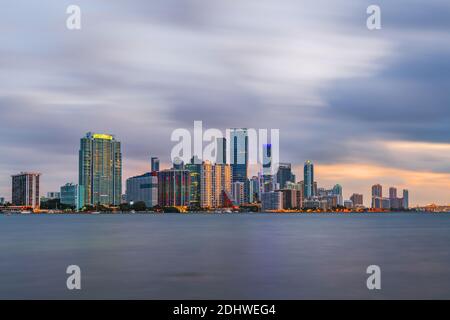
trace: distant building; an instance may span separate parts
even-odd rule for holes
[[[306,199],[310,198],[314,196],[315,196],[314,183],[314,167],[313,162],[309,160],[305,162],[304,167],[304,195]]]
[[[350,198],[350,199],[353,203],[354,208],[363,206],[363,195],[361,194],[354,193]]]
[[[0,197],[0,205],[4,205],[5,203],[5,198],[4,197]]]
[[[88,133],[80,140],[79,163],[79,185],[83,186],[85,194],[84,197],[85,204],[90,205],[118,205],[121,203],[122,187],[122,162],[121,143],[115,139],[112,135],[92,133]]]
[[[237,181],[232,184],[232,197],[236,205],[241,205],[245,203],[245,184],[242,182]]]
[[[276,176],[276,180],[279,185],[280,190],[281,189],[285,189],[288,182],[295,183],[295,176],[292,172],[291,165],[290,163],[280,163],[278,167],[277,173]]]
[[[337,206],[344,206],[343,194],[343,190],[341,185],[340,184],[336,184],[333,188],[332,192],[335,197],[336,195],[337,201]]]
[[[160,171],[160,161],[158,157],[151,157],[151,170],[152,172],[156,172]]]
[[[248,128],[231,128],[230,131],[230,162],[232,169],[232,182],[240,182],[244,183],[244,202],[248,202],[249,196],[248,169],[249,153]]]
[[[163,207],[178,206],[189,206],[190,198],[190,174],[189,170],[183,170],[169,169],[169,170],[158,171],[158,204]]]
[[[259,176],[254,176],[250,179],[249,186],[249,203],[254,203],[260,201],[260,181],[258,177]]]
[[[344,203],[344,207],[347,209],[352,209],[354,206],[353,201],[349,200],[345,200]]]
[[[201,177],[202,165],[200,159],[194,156],[191,160],[191,162],[185,165],[185,169],[189,171],[190,177],[190,195],[189,206],[195,208],[201,208]]]
[[[292,189],[280,189],[282,190],[278,190],[282,193],[282,205],[284,209],[298,209],[302,207],[302,193],[300,190]]]
[[[283,197],[282,192],[278,191],[273,191],[269,192],[265,192],[261,193],[261,203],[262,211],[275,210],[283,210]]]
[[[227,162],[227,145],[226,138],[217,138],[216,141],[217,145],[216,146],[216,164],[226,164]]]
[[[147,208],[152,208],[158,204],[158,182],[157,171],[153,171],[142,175],[129,178],[126,182],[126,195],[127,203],[135,202],[145,202]]]
[[[70,183],[65,184],[67,185],[61,186],[60,191],[60,202],[61,204],[70,206],[76,210],[78,211],[79,210],[83,208],[84,204],[84,190],[83,186],[80,186],[76,184]]]
[[[61,196],[60,192],[47,192],[47,197],[45,197],[49,200],[60,199],[61,197]]]
[[[34,173],[24,172],[19,174],[12,176],[12,204],[16,206],[25,206],[35,208],[40,208],[40,173]]]
[[[409,209],[409,191],[406,189],[404,189],[403,192],[403,209]]]
[[[383,209],[383,199],[382,186],[379,184],[377,184],[372,186],[372,203],[371,207],[374,209]]]

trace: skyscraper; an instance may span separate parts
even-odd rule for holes
[[[351,202],[352,200],[353,205],[355,208],[359,206],[363,206],[363,195],[361,194],[354,193],[350,198]]]
[[[372,208],[380,209],[383,208],[382,187],[380,184],[377,184],[372,186]]]
[[[230,135],[231,143],[231,152],[230,157],[232,169],[233,178],[233,182],[241,182],[245,183],[247,181],[248,163],[248,132],[246,128],[233,128]]]
[[[276,178],[278,185],[279,183],[279,188],[282,189],[286,188],[287,183],[290,182],[295,183],[295,176],[292,172],[290,163],[280,163],[278,167]]]
[[[216,163],[219,164],[226,164],[227,160],[227,151],[226,138],[217,138],[216,141],[217,145],[216,150]]]
[[[272,148],[271,144],[263,144],[263,165],[262,163],[263,171],[263,175],[267,176],[273,174],[272,169]]]
[[[396,199],[397,197],[397,188],[393,187],[390,187],[389,190],[389,198],[392,199]]]
[[[409,191],[407,189],[403,189],[403,209],[409,209]]]
[[[154,172],[158,172],[160,169],[160,162],[158,157],[151,157],[151,171]]]
[[[230,165],[224,164],[218,164],[212,165],[209,161],[205,161],[201,166],[201,175],[200,173],[201,181],[200,203],[202,208],[216,208],[223,207],[224,203],[224,193],[227,197],[231,197],[231,183],[232,177]]]
[[[25,206],[33,208],[40,208],[40,173],[23,172],[12,176],[12,204],[16,206]]]
[[[186,170],[169,169],[169,170],[158,171],[158,204],[163,207],[178,206],[189,206],[190,200],[190,172]]]
[[[337,201],[337,205],[339,206],[343,206],[344,205],[343,194],[343,190],[341,185],[340,184],[336,184],[333,188],[332,190],[332,194],[335,196],[336,196]]]
[[[87,133],[85,137],[81,139],[79,155],[79,185],[83,186],[85,194],[84,197],[85,204],[90,205],[119,205],[121,201],[122,189],[122,162],[121,143],[115,139],[112,135],[92,133]]]
[[[190,195],[189,206],[195,208],[201,208],[201,175],[202,165],[200,159],[194,155],[189,163],[185,165],[185,169],[189,171],[190,179]]]
[[[312,162],[313,161],[307,160],[304,165],[304,197],[307,199],[312,197],[315,196],[314,187],[314,166]]]

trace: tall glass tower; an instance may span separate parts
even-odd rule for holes
[[[230,133],[231,155],[230,157],[232,170],[233,182],[240,182],[247,183],[248,161],[248,130],[245,128],[233,128]]]
[[[122,187],[122,164],[121,143],[115,139],[112,135],[92,133],[88,133],[81,139],[79,155],[79,185],[84,187],[84,201],[86,205],[119,205],[121,201]]]
[[[305,162],[304,167],[304,196],[306,199],[315,196],[314,187],[314,167],[313,162],[309,160]]]

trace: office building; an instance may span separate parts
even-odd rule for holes
[[[121,203],[122,187],[122,162],[121,143],[115,139],[112,135],[92,133],[87,133],[85,137],[81,139],[80,143],[79,160],[79,185],[83,186],[85,194],[84,197],[85,204],[90,205],[118,205]]]
[[[283,210],[283,197],[282,192],[278,191],[273,191],[269,192],[265,192],[261,193],[261,205],[262,211],[276,211]]]
[[[233,128],[230,132],[230,144],[231,148],[230,153],[230,159],[232,168],[233,182],[240,182],[244,183],[247,179],[248,165],[248,152],[249,148],[248,143],[248,130],[245,128]]]
[[[190,172],[187,170],[167,169],[169,170],[158,171],[158,204],[163,207],[184,206],[189,206],[190,200]]]
[[[63,205],[69,206],[78,211],[83,208],[84,204],[84,193],[83,186],[76,184],[70,183],[65,184],[67,185],[61,186],[60,191],[60,203]]]
[[[185,169],[189,171],[190,179],[190,195],[189,206],[193,208],[197,208],[197,209],[201,207],[201,178],[202,164],[199,158],[194,155],[189,163],[185,165]]]
[[[354,193],[350,198],[351,202],[352,200],[353,205],[355,208],[364,206],[363,205],[363,195],[361,194]]]
[[[245,203],[245,185],[243,182],[237,181],[238,182],[233,182],[232,187],[232,196],[233,200],[236,205],[241,205]]]
[[[216,164],[226,164],[227,162],[227,147],[226,138],[217,138],[216,141]]]
[[[6,201],[5,203],[5,198],[4,197],[0,197],[0,205],[5,205]]]
[[[40,208],[40,178],[41,174],[39,173],[22,172],[22,173],[12,176],[12,204],[16,206],[24,206],[34,208]]]
[[[343,189],[341,185],[340,184],[336,184],[333,188],[332,190],[332,194],[337,197],[337,206],[344,206],[343,191]]]
[[[291,165],[290,163],[280,163],[278,167],[278,168],[276,176],[276,180],[279,185],[280,188],[282,189],[286,188],[286,185],[288,182],[295,183],[295,176],[292,172]]]
[[[314,185],[314,167],[313,163],[309,160],[305,162],[304,167],[304,197],[307,199],[312,197],[315,196],[315,189],[318,187]]]
[[[409,191],[407,189],[403,189],[403,209],[409,209]]]
[[[132,204],[130,203],[144,202],[147,208],[152,208],[158,204],[158,182],[157,171],[153,171],[142,175],[129,178],[126,182],[126,195],[127,203]]]

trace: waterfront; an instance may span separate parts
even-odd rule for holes
[[[450,298],[450,214],[427,214],[401,213],[371,214],[172,214],[90,215],[0,215],[0,298],[38,299],[42,298],[61,299],[83,298],[106,299],[128,298],[145,299],[367,299]],[[82,291],[68,291],[66,287],[66,267],[73,264],[80,265],[82,272]],[[382,272],[382,290],[370,292],[366,287],[366,267],[373,264],[380,265]]]

